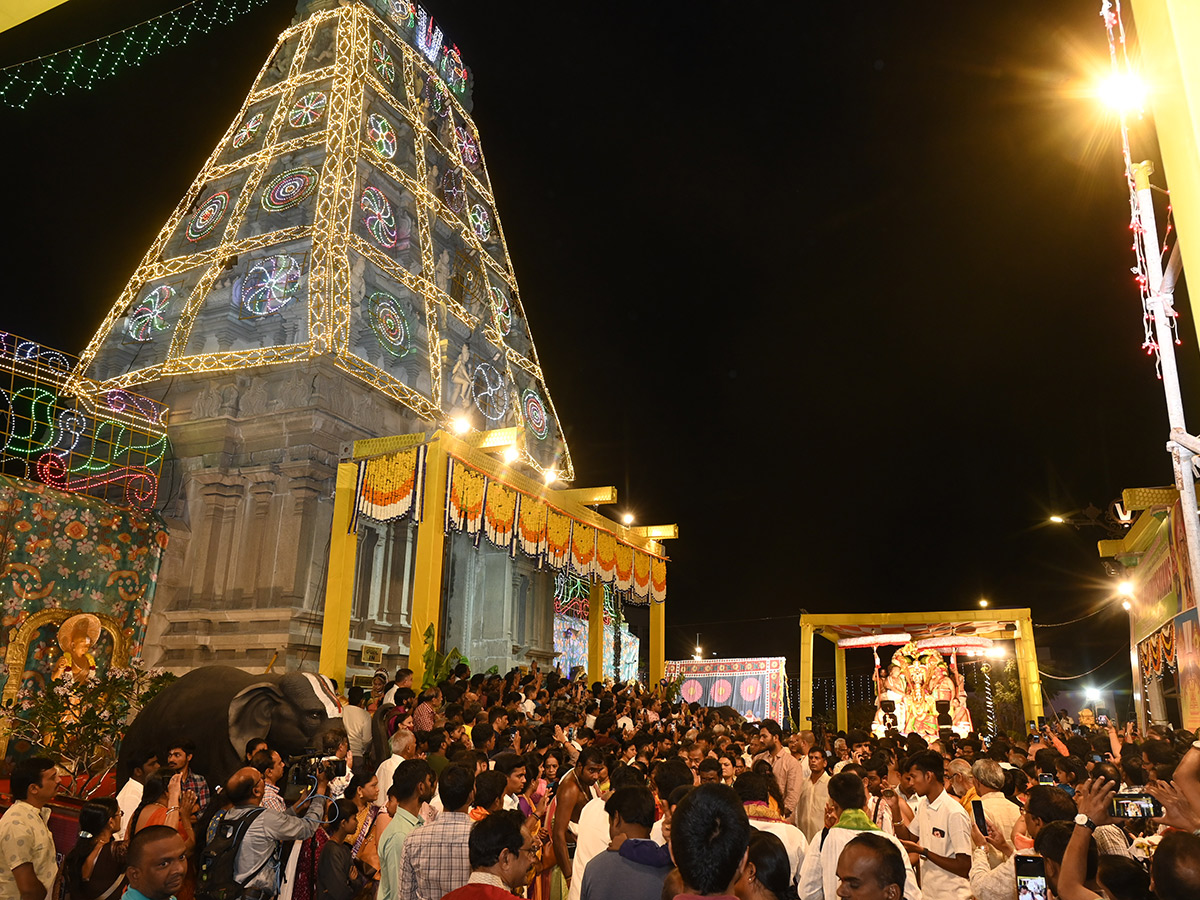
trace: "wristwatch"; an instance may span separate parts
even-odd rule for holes
[[[1198,750],[1200,750],[1200,740],[1194,740],[1192,743],[1192,748]]]
[[[1078,813],[1074,818],[1075,825],[1086,827],[1090,830],[1094,831],[1097,826],[1085,813]]]

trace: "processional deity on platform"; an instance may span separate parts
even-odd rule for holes
[[[968,710],[964,679],[957,667],[957,654],[952,651],[949,666],[939,650],[920,648],[910,640],[895,651],[886,672],[882,669],[876,649],[874,678],[876,685],[877,711],[871,730],[880,735],[893,728],[903,734],[915,732],[928,739],[936,737],[939,732],[937,701],[948,702],[949,727],[962,737],[972,730],[971,716]]]

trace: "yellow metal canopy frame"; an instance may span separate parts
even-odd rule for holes
[[[439,638],[442,607],[442,574],[445,552],[448,460],[459,460],[506,487],[548,503],[577,522],[615,534],[623,542],[661,559],[666,554],[658,540],[678,536],[676,525],[629,527],[599,514],[586,503],[615,503],[615,487],[556,489],[514,470],[491,454],[511,446],[519,429],[502,429],[456,436],[440,431],[355,441],[350,460],[338,465],[321,645],[320,672],[344,684],[356,564],[357,536],[350,528],[358,500],[358,461],[425,446],[424,488],[415,501],[420,504],[414,570],[409,665],[418,684],[422,678],[426,630],[432,625],[435,645]],[[589,681],[602,678],[604,584],[594,577],[589,595],[589,632],[588,663]],[[650,602],[649,676],[655,684],[665,675],[665,602]]]
[[[806,727],[812,716],[813,656],[814,635],[820,635],[835,644],[835,685],[838,729],[845,730],[848,726],[848,718],[845,650],[836,646],[840,638],[904,630],[916,640],[928,637],[958,634],[1014,641],[1025,719],[1033,722],[1043,714],[1042,689],[1037,663],[1030,609],[984,609],[934,612],[844,614],[802,614],[800,618],[800,727]]]

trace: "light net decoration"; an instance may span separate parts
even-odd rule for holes
[[[0,333],[0,469],[4,474],[36,480],[61,490],[92,495],[120,506],[152,508],[156,500],[162,462],[168,448],[166,432],[167,408],[155,401],[122,388],[104,388],[70,375],[77,360],[60,352],[7,333]],[[166,285],[156,288],[130,317],[125,338],[136,342],[155,332],[161,307],[170,302],[173,289]]]
[[[521,462],[539,472],[553,468],[563,481],[574,478],[571,460],[528,326],[478,130],[470,114],[472,77],[459,52],[421,5],[400,0],[359,0],[311,14],[282,33],[240,109],[232,112],[226,132],[131,277],[83,354],[73,377],[123,391],[182,373],[219,373],[327,357],[352,376],[440,426],[464,417],[476,428],[522,427]]]

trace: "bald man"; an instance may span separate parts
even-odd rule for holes
[[[260,900],[268,900],[279,894],[279,866],[269,864],[280,857],[283,842],[307,839],[313,835],[323,820],[328,796],[328,774],[322,769],[316,780],[316,792],[295,808],[298,809],[306,803],[308,809],[302,819],[294,811],[282,812],[265,808],[260,809],[265,789],[263,775],[256,768],[246,767],[235,772],[228,782],[228,797],[234,808],[218,814],[226,822],[233,823],[243,816],[253,813],[256,817],[248,827],[239,848],[234,873],[235,880],[244,885],[247,892],[256,892]]]

